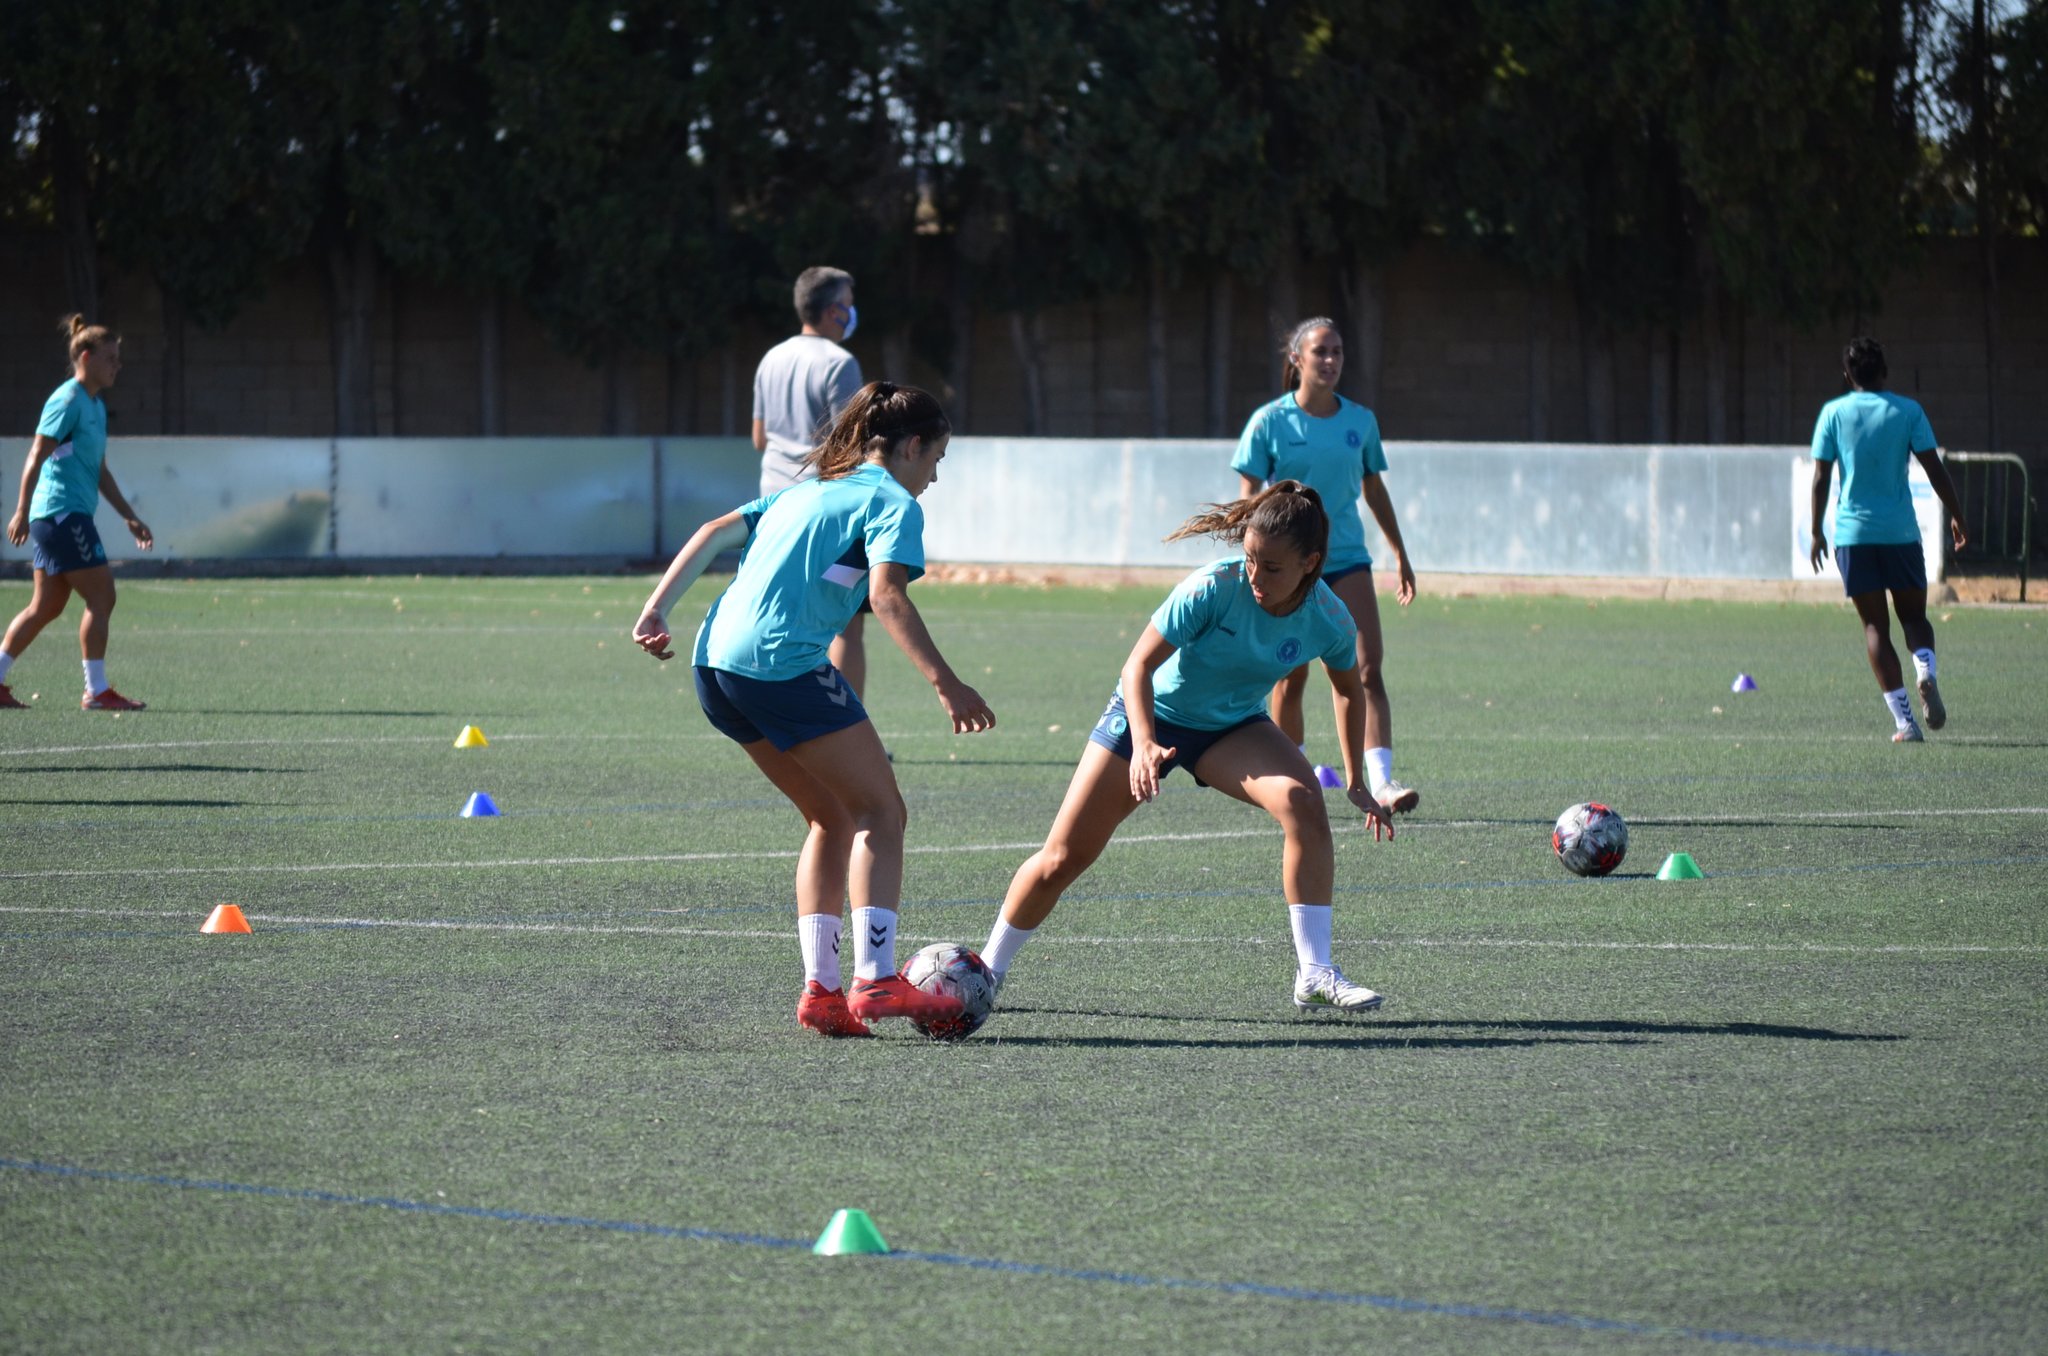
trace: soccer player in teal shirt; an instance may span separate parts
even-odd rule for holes
[[[1843,477],[1836,517],[1835,557],[1845,590],[1863,623],[1867,657],[1895,723],[1894,743],[1923,741],[1905,689],[1901,664],[1890,638],[1887,592],[1914,660],[1918,689],[1927,728],[1940,731],[1948,717],[1937,683],[1934,630],[1926,615],[1927,582],[1923,552],[1908,480],[1908,460],[1918,460],[1947,512],[1951,538],[1958,549],[1968,542],[1959,504],[1924,411],[1916,401],[1884,390],[1888,367],[1881,347],[1873,338],[1855,338],[1843,350],[1843,371],[1853,390],[1823,406],[1813,436],[1814,473],[1811,498],[1811,562],[1818,573],[1829,551],[1823,521],[1834,465],[1840,462]]]
[[[1390,702],[1381,672],[1384,650],[1379,613],[1363,522],[1356,505],[1362,495],[1397,559],[1397,601],[1405,608],[1415,596],[1415,577],[1382,475],[1387,467],[1376,418],[1370,410],[1337,394],[1344,363],[1343,339],[1331,319],[1317,316],[1297,324],[1284,348],[1291,391],[1253,413],[1230,463],[1241,477],[1241,496],[1249,498],[1264,485],[1283,479],[1299,480],[1319,492],[1331,520],[1329,551],[1322,576],[1348,608],[1357,629],[1358,668],[1366,693],[1367,776],[1374,797],[1390,809],[1409,813],[1419,804],[1419,793],[1394,778]],[[1284,675],[1272,689],[1271,712],[1282,730],[1305,750],[1303,703],[1308,671],[1305,664]]]
[[[9,624],[0,643],[0,709],[26,709],[7,684],[13,664],[43,629],[62,614],[74,592],[85,601],[79,634],[84,673],[83,710],[141,710],[146,704],[126,698],[111,687],[104,672],[110,617],[117,598],[113,575],[93,520],[102,496],[117,510],[141,550],[154,547],[151,532],[126,501],[106,464],[107,420],[101,393],[113,386],[121,368],[120,338],[105,327],[87,324],[81,314],[65,320],[74,375],[56,389],[47,402],[25,466],[17,508],[7,526],[8,540],[18,547],[34,541],[34,586],[31,601]]]
[[[745,547],[734,581],[713,605],[696,637],[693,660],[699,702],[713,726],[735,741],[808,821],[796,879],[799,939],[806,981],[797,1009],[798,1023],[829,1036],[867,1036],[866,1021],[894,1017],[940,1022],[960,1015],[960,1001],[915,989],[895,969],[894,944],[902,885],[906,809],[885,752],[856,692],[827,657],[831,644],[863,601],[933,687],[957,734],[986,731],[996,722],[985,701],[943,660],[905,589],[924,569],[920,494],[936,479],[951,427],[937,401],[919,389],[879,382],[862,386],[809,457],[816,474],[701,525],[672,562],[633,629],[633,640],[660,660],[673,656],[666,612],[721,551]],[[853,902],[855,978],[843,986],[838,965],[844,900]]]
[[[1091,865],[1137,806],[1154,798],[1171,768],[1186,767],[1198,782],[1265,810],[1285,835],[1282,884],[1298,961],[1292,996],[1298,1008],[1363,1012],[1380,1006],[1382,996],[1345,978],[1331,957],[1334,848],[1322,789],[1305,756],[1264,710],[1267,695],[1277,678],[1312,659],[1322,660],[1335,692],[1347,798],[1372,820],[1375,837],[1393,835],[1391,812],[1367,790],[1363,765],[1367,697],[1358,670],[1355,630],[1345,606],[1319,575],[1332,535],[1319,494],[1298,482],[1283,479],[1257,495],[1190,519],[1169,540],[1205,534],[1242,544],[1242,553],[1194,571],[1159,607],[1123,667],[1117,692],[1091,734],[1046,841],[1016,872],[982,958],[1001,978],[1062,895]]]

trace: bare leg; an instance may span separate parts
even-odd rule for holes
[[[1889,693],[1904,687],[1900,661],[1890,639],[1890,620],[1884,591],[1878,590],[1853,596],[1851,601],[1863,624],[1867,659],[1882,691]],[[1924,625],[1924,590],[1921,595]]]
[[[903,873],[903,849],[908,814],[886,755],[871,722],[867,721],[806,742],[789,750],[787,756],[832,794],[851,821],[851,842],[847,858],[846,893],[853,908],[878,907],[894,911],[900,908]]]
[[[856,699],[860,699],[864,692],[867,665],[864,636],[865,613],[856,613],[841,634],[833,639],[828,652],[829,660],[840,672],[845,682],[854,692]]]
[[[1243,727],[1212,746],[1196,764],[1196,775],[1203,781],[1233,797],[1266,810],[1280,824],[1286,839],[1283,855],[1283,890],[1289,904],[1330,904],[1334,888],[1334,849],[1324,796],[1307,761],[1275,726],[1259,723]]]
[[[1044,846],[1018,868],[1008,889],[1001,914],[1002,921],[1016,928],[1033,929],[1043,923],[1064,891],[1094,863],[1120,825],[1138,805],[1130,792],[1130,763],[1091,741],[1086,745]]]
[[[65,577],[85,604],[79,632],[82,659],[103,660],[106,654],[111,614],[115,606],[116,592],[111,568],[103,565],[69,572]]]
[[[1898,618],[1908,650],[1934,649],[1935,641],[1933,628],[1926,615],[1927,590],[1922,588],[1910,590],[1895,590],[1892,594],[1892,606]]]
[[[1309,672],[1309,666],[1304,664],[1281,678],[1273,687],[1269,700],[1269,708],[1272,718],[1291,741],[1298,745],[1305,743],[1304,695]]]
[[[1367,695],[1365,740],[1367,748],[1392,748],[1392,724],[1389,698],[1382,675],[1384,645],[1372,571],[1361,570],[1338,581],[1331,586],[1350,612],[1358,631],[1357,648],[1359,671]]]
[[[48,624],[60,616],[73,592],[69,574],[49,575],[37,568],[34,572],[34,586],[31,601],[7,626],[0,648],[9,655],[18,658]]]

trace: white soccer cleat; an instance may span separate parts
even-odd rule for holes
[[[1293,995],[1295,1005],[1301,1010],[1330,1009],[1346,1012],[1363,1012],[1378,1008],[1384,1001],[1384,996],[1364,986],[1349,982],[1335,966],[1327,969],[1307,970],[1298,974]]]
[[[1419,792],[1393,779],[1389,779],[1373,791],[1373,796],[1389,814],[1413,812],[1419,804]]]
[[[1896,730],[1891,737],[1891,741],[1895,743],[1924,742],[1924,737],[1918,724],[1912,724],[1904,728]]]

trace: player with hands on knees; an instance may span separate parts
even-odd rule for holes
[[[674,654],[666,618],[670,608],[723,550],[745,548],[737,572],[699,627],[691,654],[699,703],[713,726],[735,741],[808,822],[796,876],[798,934],[806,978],[796,1017],[801,1025],[829,1036],[867,1036],[869,1020],[898,1017],[939,1023],[960,1015],[959,999],[922,992],[899,975],[894,958],[907,814],[890,762],[859,697],[828,658],[829,646],[864,600],[936,693],[955,733],[989,731],[996,718],[982,697],[947,665],[905,589],[925,568],[919,495],[936,480],[952,428],[937,400],[918,388],[877,381],[860,388],[811,455],[815,474],[701,525],[672,561],[632,631],[634,641],[659,660]],[[843,906],[853,904],[855,977],[843,987],[839,963]]]
[[[1242,545],[1242,552],[1190,574],[1159,607],[1124,663],[1117,691],[1091,734],[1044,845],[1017,869],[982,957],[1001,979],[1067,888],[1084,874],[1139,805],[1158,796],[1162,780],[1174,767],[1186,767],[1198,782],[1268,812],[1284,832],[1282,883],[1298,962],[1293,994],[1297,1008],[1359,1012],[1379,1007],[1382,996],[1345,978],[1331,958],[1334,845],[1322,788],[1306,757],[1265,711],[1266,696],[1277,679],[1313,658],[1323,661],[1335,695],[1347,798],[1372,824],[1375,839],[1393,837],[1392,813],[1370,790],[1364,764],[1367,694],[1359,673],[1355,627],[1343,602],[1319,576],[1329,539],[1329,519],[1315,490],[1285,479],[1248,498],[1189,519],[1169,540],[1207,534]]]

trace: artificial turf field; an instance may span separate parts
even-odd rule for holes
[[[794,1027],[793,813],[698,713],[681,661],[657,667],[626,640],[644,577],[124,582],[110,672],[146,713],[81,714],[69,621],[49,630],[11,676],[39,709],[0,718],[0,1349],[12,1351],[1713,1352],[2029,1353],[2048,1349],[2048,685],[2048,612],[1957,608],[1938,622],[1949,729],[1897,748],[1843,607],[1424,597],[1386,621],[1401,773],[1425,798],[1387,845],[1339,801],[1338,960],[1390,1000],[1372,1017],[1297,1019],[1274,828],[1255,811],[1175,775],[1026,949],[987,1028],[965,1045],[930,1045],[894,1022],[873,1042],[828,1042]],[[944,651],[999,712],[996,732],[961,738],[875,626],[869,697],[912,814],[902,942],[984,939],[1010,873],[1041,838],[1123,656],[1163,591],[924,584],[914,593]],[[1576,880],[1548,852],[1549,821],[1579,799],[1607,800],[1631,821],[1631,854],[1616,879]],[[866,1209],[898,1255],[819,1259],[807,1247],[837,1207]],[[253,936],[201,936],[199,922],[223,900],[248,912]],[[1309,702],[1314,748],[1335,758],[1320,679]],[[1660,883],[1658,863],[1682,849],[1708,878]],[[503,817],[457,817],[477,789]],[[689,635],[714,579],[673,620]],[[468,722],[491,747],[450,748]]]

